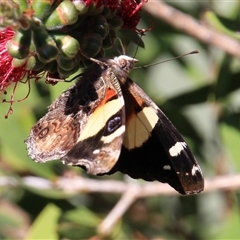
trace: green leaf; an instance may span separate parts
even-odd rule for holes
[[[38,216],[32,225],[26,239],[52,239],[50,240],[58,239],[58,235],[56,231],[58,226],[58,219],[60,215],[61,211],[56,205],[52,204],[48,204]]]
[[[217,30],[238,40],[240,39],[238,32],[237,33],[238,29],[236,22],[228,20],[228,19],[218,16],[212,11],[206,11],[204,14],[205,21],[207,21],[209,25],[210,25],[216,29]],[[230,26],[234,25],[236,29],[236,31],[231,30],[230,27]],[[224,25],[224,21],[226,25],[226,23],[228,23],[228,27]]]
[[[164,103],[166,106],[171,105],[169,106],[174,105],[178,107],[178,109],[187,105],[193,104],[197,104],[201,103],[206,102],[212,90],[212,85],[205,85],[194,89],[192,89],[192,90],[178,95],[169,99]]]
[[[240,230],[239,226],[240,226],[239,208],[238,208],[235,206],[228,214],[227,221],[225,221],[225,226],[220,229],[217,236],[215,236],[215,239],[239,239],[240,234]]]
[[[83,225],[88,226],[94,227],[95,226],[99,224],[101,220],[98,217],[98,216],[87,208],[83,206],[80,208],[79,208],[66,212],[65,216],[64,214],[64,219],[65,219],[72,222]],[[82,217],[79,217],[80,216]]]
[[[125,42],[126,40],[127,45],[131,42],[132,42],[140,47],[144,48],[144,43],[140,36],[134,31],[131,29],[123,28],[125,29],[121,29],[119,32],[122,34],[121,39],[124,38]]]
[[[235,165],[235,167],[237,167],[236,171],[240,171],[239,153],[240,139],[240,133],[236,129],[231,126],[224,123],[223,122],[220,126],[220,129],[224,145],[226,148],[228,152],[234,161]]]
[[[231,70],[232,61],[230,56],[226,56],[223,62],[222,63],[221,68],[218,74],[218,76],[217,83],[215,87],[215,91],[216,99],[223,98],[227,96],[231,93],[235,91],[240,88],[240,82],[239,80],[240,76],[240,72],[233,72],[233,70]]]
[[[101,221],[98,216],[87,208],[83,206],[82,207],[72,210],[66,212],[63,216],[60,224],[59,231],[61,238],[74,239],[88,239],[93,236],[96,235],[96,230]]]

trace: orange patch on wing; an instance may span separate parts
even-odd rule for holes
[[[131,89],[129,89],[132,96],[137,103],[140,107],[143,106],[144,101],[142,97],[140,96],[139,95],[139,94],[134,93],[136,92],[131,91]]]
[[[123,108],[124,104],[123,96],[118,96],[117,92],[110,88],[108,88],[106,92],[105,96],[99,104],[94,110],[94,112],[90,115],[86,124],[82,130],[77,142],[82,141],[95,135],[102,129],[106,126],[107,121],[115,114]],[[125,127],[124,129],[121,131],[125,131]],[[123,133],[118,133],[119,135]]]
[[[101,102],[100,102],[98,107],[105,105],[107,102],[115,96],[117,96],[117,92],[113,89],[112,88],[108,88],[106,91],[105,97],[103,98]]]

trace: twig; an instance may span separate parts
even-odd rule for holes
[[[166,4],[159,0],[158,1],[154,0],[150,0],[145,4],[143,6],[145,10],[146,10],[154,16],[158,18],[163,20],[172,26],[183,31],[188,34],[201,41],[219,48],[236,57],[240,58],[240,42],[209,27],[200,22],[188,15],[179,11],[172,7]]]
[[[115,206],[103,221],[99,226],[98,229],[98,233],[101,235],[105,236],[109,234],[113,228],[113,227],[116,223],[124,214],[129,208],[138,198],[140,191],[141,193],[141,188],[139,185],[138,189],[134,184],[133,187],[129,186],[129,187],[125,193],[122,196],[118,202]]]
[[[62,177],[54,182],[38,177],[29,176],[18,179],[19,178],[0,176],[0,187],[17,187],[21,186],[29,188],[44,190],[58,190],[70,195],[75,194],[92,192],[122,194],[122,196],[116,205],[99,226],[98,231],[101,235],[105,235],[109,234],[116,222],[120,219],[133,203],[135,201],[139,198],[143,198],[153,196],[160,195],[164,196],[179,195],[176,191],[166,184],[156,182],[140,184],[139,182],[133,183],[111,180],[96,180],[79,177],[69,178]],[[220,176],[205,181],[205,188],[203,193],[216,191],[220,190],[225,191],[234,191],[240,189],[240,174],[236,174],[238,175]]]
[[[130,188],[132,192],[135,188],[139,194],[137,194],[138,198],[142,198],[152,196],[161,195],[168,196],[177,195],[181,195],[168,185],[157,182],[146,182],[142,184],[137,181],[135,183],[131,182],[131,183],[121,181],[113,180],[98,180],[90,179],[79,177],[69,178],[61,177],[54,182],[43,178],[31,176],[23,177],[19,179],[17,178],[5,176],[0,176],[0,187],[17,187],[21,186],[30,188],[34,188],[40,190],[57,190],[62,191],[66,194],[73,194],[95,192],[103,193],[122,194],[127,192]],[[240,173],[235,175],[220,176],[210,179],[205,180],[205,187],[203,193],[221,190],[234,191],[240,189]]]

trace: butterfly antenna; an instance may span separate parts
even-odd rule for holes
[[[194,51],[189,52],[178,56],[176,57],[165,60],[155,63],[142,66],[136,67],[133,69],[141,69],[146,68],[152,66],[153,66],[164,63],[174,60],[190,55],[199,53],[199,52],[198,50],[194,50]]]
[[[122,52],[120,52],[118,48],[115,47],[119,55],[124,54],[125,56],[126,52],[124,46],[120,38],[118,36],[117,39],[119,42],[120,46],[122,50]]]

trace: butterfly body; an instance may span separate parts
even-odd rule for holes
[[[201,170],[190,150],[178,131],[152,100],[127,76],[137,60],[123,55],[112,59],[103,59],[85,70],[77,83],[65,91],[50,106],[46,115],[38,121],[32,129],[26,143],[29,156],[37,162],[43,162],[55,159],[61,159],[63,163],[84,168],[88,173],[96,175],[111,174],[117,171],[125,173],[134,178],[141,178],[148,181],[156,180],[168,183],[182,194],[197,193],[203,190],[204,183]]]

